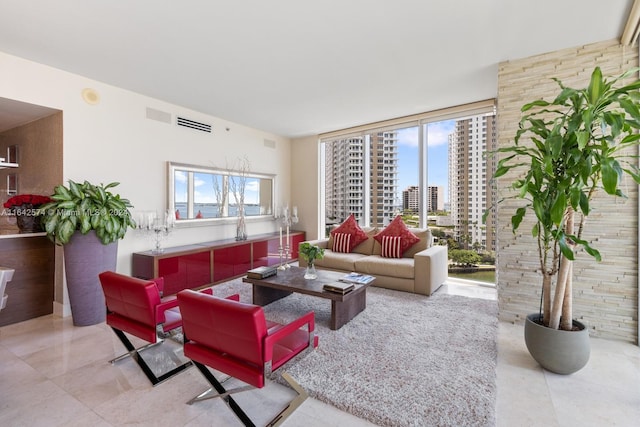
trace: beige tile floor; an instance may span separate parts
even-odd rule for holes
[[[44,317],[0,328],[0,426],[120,426],[124,425],[149,426],[236,426],[241,425],[227,407],[217,398],[189,406],[183,403],[206,388],[206,383],[197,370],[193,368],[153,388],[131,359],[112,366],[105,360],[122,351],[122,346],[106,324],[84,327],[73,327],[71,318]],[[589,364],[578,373],[568,376],[560,376],[543,371],[527,353],[522,337],[522,326],[503,323],[499,325],[497,382],[498,386],[497,413],[498,426],[640,426],[640,348],[631,344],[592,338],[592,354]],[[313,399],[308,399],[283,425],[288,426],[367,426],[371,424]],[[237,395],[240,402],[258,422],[264,422],[277,412],[278,403],[288,401],[293,391],[272,382],[265,389]],[[470,285],[451,280],[438,291],[495,300],[495,288]]]

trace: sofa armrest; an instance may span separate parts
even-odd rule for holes
[[[322,239],[313,240],[305,241],[310,244],[315,245],[321,248],[326,249],[328,248],[328,244],[329,240],[328,238],[326,238]],[[300,246],[302,243],[306,243],[301,241]]]
[[[436,245],[417,253],[414,257],[415,292],[420,294],[429,295],[433,294],[446,280],[448,276],[448,259],[447,246]]]
[[[327,249],[329,240],[328,238],[323,238],[325,239],[310,240],[305,242],[300,242],[299,245],[298,249],[298,253],[300,253],[300,246],[304,243],[310,243],[311,245],[315,245],[323,249]],[[303,268],[307,266],[307,262],[301,257],[299,257],[298,261],[298,265]]]
[[[270,331],[264,340],[263,352],[265,361],[273,361],[273,347],[279,340],[283,339],[302,328],[306,325],[307,333],[309,337],[308,341],[310,345],[317,346],[317,340],[315,340],[315,313],[311,311],[296,319],[286,324],[281,324]],[[280,366],[272,366],[272,369],[276,369]]]

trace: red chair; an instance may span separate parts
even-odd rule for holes
[[[131,355],[154,386],[191,366],[191,361],[184,362],[172,354],[173,361],[177,366],[164,374],[157,376],[143,358],[141,352],[153,346],[161,344],[168,335],[182,325],[182,321],[176,296],[162,299],[161,294],[164,283],[163,279],[145,280],[108,271],[100,274],[99,277],[105,297],[107,313],[106,322],[112,329],[129,352],[109,361],[113,364]],[[125,333],[130,334],[150,343],[136,349]],[[203,292],[212,293],[211,289],[207,289]]]
[[[304,351],[313,350],[318,344],[318,337],[314,335],[315,322],[314,313],[310,312],[290,323],[283,325],[266,320],[262,307],[219,298],[184,289],[177,294],[183,321],[184,345],[184,355],[190,358],[212,387],[189,401],[188,405],[204,399],[221,397],[246,426],[254,426],[253,422],[231,396],[231,394],[253,388],[262,388],[271,372],[280,368],[288,361]],[[269,425],[284,420],[309,396],[288,374],[282,372],[282,376],[298,394],[272,421]],[[247,386],[226,390],[207,367],[211,368],[247,383]]]

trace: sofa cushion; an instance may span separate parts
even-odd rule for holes
[[[315,260],[316,267],[347,271],[355,271],[355,262],[360,259],[368,257],[365,255],[354,253],[340,253],[325,249],[323,258]]]
[[[419,241],[404,252],[402,256],[408,258],[414,258],[415,254],[429,248],[431,245],[431,231],[428,229],[413,228],[409,228],[410,231],[420,239]]]
[[[374,276],[386,276],[409,279],[414,279],[414,260],[409,258],[385,258],[379,255],[373,255],[360,258],[355,261],[355,267],[353,271]]]
[[[398,215],[394,219],[390,224],[373,237],[378,243],[374,249],[374,254],[379,256],[382,252],[381,244],[383,236],[397,236],[401,237],[401,252],[403,253],[413,245],[419,242],[420,239],[408,229],[402,220],[402,217]]]
[[[334,242],[334,237],[336,233],[345,233],[351,235],[349,251],[350,252],[358,245],[363,242],[367,240],[367,236],[365,232],[360,228],[353,214],[351,214],[340,226],[331,231],[330,236],[330,240],[328,246],[329,248],[333,248]]]
[[[352,252],[361,254],[365,255],[369,255],[373,254],[374,245],[376,241],[375,241],[374,237],[379,230],[375,227],[362,227],[363,231],[367,234],[367,240],[354,247]]]
[[[400,258],[402,255],[401,247],[402,239],[400,236],[382,236],[382,243],[381,256],[388,258]]]

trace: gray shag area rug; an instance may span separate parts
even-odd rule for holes
[[[495,426],[498,309],[496,301],[485,300],[437,293],[429,297],[370,286],[367,293],[367,309],[337,331],[329,330],[330,301],[294,293],[265,307],[266,318],[280,322],[290,321],[309,311],[315,311],[319,347],[289,362],[284,368],[312,397],[381,426]],[[238,279],[214,287],[214,295],[222,297],[240,292],[242,302],[251,302],[251,286]],[[279,376],[274,376],[275,381],[284,382]]]

